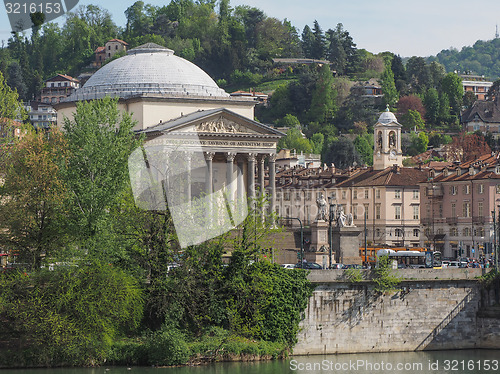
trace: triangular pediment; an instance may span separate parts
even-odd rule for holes
[[[223,114],[211,117],[193,124],[185,126],[176,130],[182,132],[191,132],[195,131],[199,134],[261,134],[262,132],[257,131],[253,126],[233,120],[234,119],[228,118]]]
[[[279,131],[269,126],[257,122],[236,113],[223,108],[210,110],[195,112],[149,128],[143,131],[147,133],[153,132],[172,133],[195,133],[198,135],[229,135],[254,135],[274,136],[281,137],[285,135]]]

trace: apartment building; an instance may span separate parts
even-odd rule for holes
[[[489,256],[489,243],[494,243],[494,220],[493,211],[498,212],[498,206],[500,202],[500,166],[498,154],[487,154],[473,161],[456,165],[438,172],[432,169],[428,170],[427,181],[420,183],[421,204],[422,244],[441,251],[444,257],[455,258],[460,257],[467,257],[480,258],[484,256]]]

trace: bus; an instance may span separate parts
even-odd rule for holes
[[[430,268],[439,269],[442,267],[441,258],[441,252],[435,251],[421,251],[415,250],[399,251],[395,251],[392,249],[384,248],[377,251],[377,256],[379,257],[387,255],[391,259],[396,260],[399,268]]]
[[[408,248],[406,247],[396,247],[379,246],[375,247],[366,247],[366,257],[365,254],[365,248],[360,246],[359,250],[359,254],[361,258],[363,264],[375,265],[377,260],[377,252],[381,249],[389,249],[396,252],[405,251],[411,251],[424,252],[428,250],[423,247]]]

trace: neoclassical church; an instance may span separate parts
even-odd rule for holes
[[[269,182],[268,191],[271,197],[271,209],[275,204],[275,166],[277,142],[284,134],[270,127],[254,121],[254,108],[257,102],[253,98],[243,97],[232,97],[217,85],[209,75],[192,63],[175,55],[173,50],[151,43],[127,51],[127,55],[107,64],[97,71],[82,87],[56,106],[58,123],[61,127],[64,117],[72,118],[77,102],[98,99],[106,96],[119,97],[118,108],[129,113],[137,123],[134,131],[146,135],[146,142],[143,150],[138,150],[131,158],[129,165],[136,202],[148,209],[164,209],[167,203],[173,215],[181,246],[196,244],[230,229],[245,217],[247,197],[254,198],[259,190],[264,190],[264,163],[269,164]]]

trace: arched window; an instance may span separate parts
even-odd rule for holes
[[[396,147],[396,135],[394,131],[391,131],[388,137],[389,147]]]

